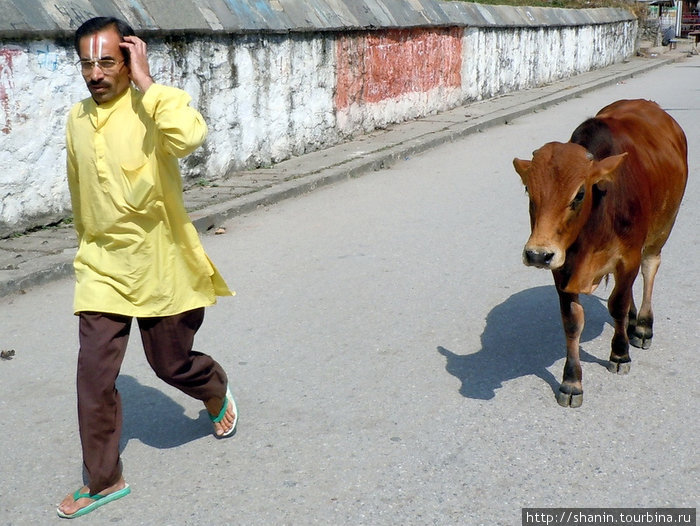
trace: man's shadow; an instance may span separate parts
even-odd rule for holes
[[[124,450],[129,440],[136,439],[147,445],[160,449],[166,449],[180,446],[211,434],[212,426],[204,408],[200,412],[199,417],[195,419],[187,417],[182,406],[157,389],[142,385],[133,377],[126,375],[119,375],[117,382],[117,387],[122,398],[123,410],[123,416],[122,435],[120,441],[120,453]]]
[[[492,310],[487,317],[486,326],[481,336],[481,351],[461,356],[441,346],[436,349],[447,359],[446,370],[462,382],[460,393],[466,397],[485,400],[495,397],[495,390],[501,387],[505,381],[528,375],[534,375],[542,379],[550,385],[554,393],[558,392],[560,382],[547,368],[566,355],[565,341],[559,309],[558,297],[554,286],[542,286],[516,293]],[[603,300],[594,296],[579,295],[585,314],[585,324],[580,342],[590,341],[600,335],[610,318]],[[601,360],[581,350],[581,360],[606,366],[607,361]]]

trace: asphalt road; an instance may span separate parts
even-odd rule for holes
[[[125,405],[123,459],[132,494],[79,520],[92,524],[159,525],[239,524],[244,525],[520,525],[522,507],[696,507],[699,499],[698,322],[700,222],[700,65],[693,61],[671,65],[440,147],[382,170],[229,221],[226,235],[204,237],[205,249],[238,294],[209,309],[195,348],[214,355],[229,371],[241,415],[237,434],[229,440],[214,440],[202,406],[157,380],[146,364],[135,330],[119,383]],[[523,267],[519,256],[529,231],[526,195],[510,162],[551,140],[567,140],[574,127],[614,99],[639,97],[655,99],[679,121],[689,137],[691,176],[678,221],[665,250],[655,289],[655,338],[650,351],[633,350],[631,374],[617,377],[606,370],[612,328],[604,304],[611,285],[584,299],[587,323],[583,334],[584,402],[580,409],[563,409],[554,400],[564,361],[564,340],[550,273]],[[0,525],[54,524],[56,503],[81,485],[74,382],[78,322],[71,314],[72,280],[65,279],[3,299],[0,310],[3,327],[1,348],[15,348],[16,357],[0,362]]]

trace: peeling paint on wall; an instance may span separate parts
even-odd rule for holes
[[[21,55],[22,49],[6,48],[0,50],[0,108],[2,108],[2,114],[0,117],[0,131],[4,134],[9,134],[12,130],[13,122],[19,121],[19,105],[15,97],[14,68],[13,59]]]
[[[336,42],[336,89],[334,103],[339,131],[346,137],[393,123],[428,115],[456,106],[460,102],[462,93],[463,28],[412,28],[408,29],[355,33],[339,35]]]
[[[459,87],[461,83],[462,41],[462,30],[458,28],[444,29],[410,29],[365,33],[360,36],[341,36],[337,42],[337,85],[335,103],[338,110],[346,109],[352,103],[374,103],[412,93],[425,92],[438,87]]]

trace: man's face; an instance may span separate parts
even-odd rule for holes
[[[119,34],[114,27],[108,27],[96,33],[82,37],[79,43],[80,59],[83,64],[82,73],[87,86],[94,100],[99,104],[109,102],[123,93],[130,86],[129,68],[124,62],[124,54],[119,46],[120,40]],[[114,61],[113,65],[102,67],[93,61],[99,61],[103,64],[111,64],[107,61]]]

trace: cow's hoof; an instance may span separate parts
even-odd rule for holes
[[[583,397],[583,393],[567,393],[560,390],[556,396],[557,401],[560,406],[565,407],[577,408],[582,405]]]
[[[650,348],[652,341],[651,337],[646,338],[648,337],[633,335],[629,337],[629,343],[636,348],[640,348],[645,350]]]
[[[649,320],[637,320],[628,326],[627,333],[630,344],[636,348],[649,349],[651,345],[653,334],[651,326],[653,322]]]
[[[631,361],[621,362],[609,361],[607,367],[608,371],[618,374],[623,375],[629,373],[631,368]]]

